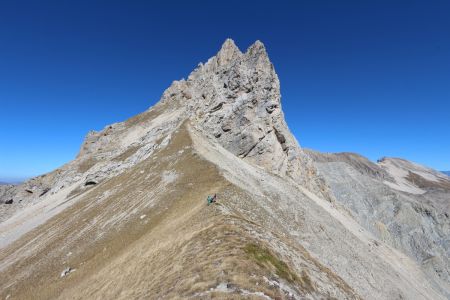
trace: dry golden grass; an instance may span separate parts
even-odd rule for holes
[[[428,180],[421,176],[415,173],[409,171],[408,176],[405,178],[420,188],[427,189],[438,189],[450,191],[450,181],[443,180],[439,181],[432,181]]]
[[[97,160],[94,158],[91,157],[81,162],[78,166],[78,167],[77,171],[80,173],[84,173],[86,172],[97,163]]]
[[[159,115],[162,111],[163,112],[166,106],[165,103],[160,102],[149,110],[134,116],[130,118],[125,121],[125,124],[127,128],[142,124],[147,122]]]
[[[226,203],[226,199],[220,198],[218,205],[206,206],[207,194],[217,193],[221,195],[230,190],[239,194],[240,190],[225,180],[215,166],[201,159],[191,148],[192,143],[184,125],[173,137],[170,145],[154,154],[161,159],[149,159],[118,176],[101,183],[85,192],[77,203],[21,238],[0,254],[1,262],[31,249],[31,253],[18,260],[1,272],[0,297],[4,298],[9,294],[14,299],[184,299],[261,299],[256,295],[242,296],[241,291],[260,292],[274,299],[286,299],[286,295],[266,282],[263,278],[283,278],[300,294],[315,292],[314,284],[304,270],[299,272],[289,267],[290,262],[284,260],[265,246],[260,249],[250,247],[261,244],[248,230],[262,230],[257,224],[247,221],[241,216],[224,215],[220,207],[220,202]],[[333,283],[353,293],[342,280],[327,269],[321,266]],[[160,174],[168,170],[175,170],[178,175],[175,181],[167,185]],[[67,265],[77,270],[60,279],[60,273]],[[215,289],[220,283],[227,283],[231,291],[225,292]],[[129,214],[117,223],[110,222],[125,212]],[[102,197],[106,192],[111,192],[110,196]],[[261,263],[260,254],[266,257]]]
[[[132,146],[119,155],[113,158],[114,161],[120,161],[120,162],[124,161],[131,156],[137,152],[140,148],[139,146]]]

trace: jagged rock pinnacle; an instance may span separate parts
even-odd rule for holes
[[[267,54],[266,49],[264,45],[261,41],[258,40],[255,42],[248,48],[247,53],[251,56],[263,55],[267,56]]]
[[[229,39],[226,39],[217,55],[216,56],[218,65],[220,66],[225,65],[229,62],[236,59],[240,56],[242,55],[242,54],[238,47],[237,47],[232,39],[228,38]]]
[[[281,100],[279,80],[262,42],[257,41],[243,54],[231,39],[227,39],[216,56],[210,59],[191,73],[186,81],[175,82],[163,95],[163,101],[176,104],[185,107],[192,124],[213,140],[235,155],[251,163],[264,168],[269,171],[292,179],[315,191],[327,189],[317,181],[319,181],[313,165],[308,156],[303,153],[296,140],[287,127],[281,107]]]
[[[302,150],[286,124],[281,104],[280,84],[274,68],[270,61],[263,43],[256,41],[245,53],[241,52],[231,39],[227,39],[217,54],[192,72],[186,80],[174,81],[170,87],[164,92],[160,101],[165,111],[179,114],[180,120],[189,120],[190,124],[213,142],[218,144],[236,156],[252,164],[263,168],[268,171],[293,181],[326,198],[331,199],[326,185],[317,172],[312,160]],[[99,147],[98,143],[88,142],[84,145],[93,151]],[[103,133],[99,133],[94,136],[96,140]]]

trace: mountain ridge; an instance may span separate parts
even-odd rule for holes
[[[428,195],[447,196],[438,187],[415,187],[426,191],[411,196],[386,184],[385,180],[402,187],[404,177],[355,155],[324,155],[301,148],[285,122],[281,106],[280,83],[263,44],[259,40],[242,53],[231,39],[227,39],[217,54],[192,72],[186,80],[174,81],[157,104],[140,114],[87,135],[75,160],[51,172],[29,180],[18,186],[0,189],[0,201],[14,199],[13,205],[0,205],[0,273],[4,279],[0,284],[1,298],[73,299],[96,298],[134,299],[140,298],[299,299],[335,298],[342,299],[377,299],[384,298],[445,299],[449,294],[444,239],[448,222],[444,215],[436,215],[436,200]],[[353,188],[366,196],[365,187],[378,191],[373,197],[386,214],[381,216],[395,220],[392,229],[386,220],[373,228],[374,215],[367,214],[366,199],[359,200],[351,193]],[[437,230],[428,238],[419,236],[414,248],[407,248],[409,240],[402,240],[393,234],[399,228],[408,237],[409,229]],[[403,207],[383,206],[391,199],[408,201]],[[217,203],[207,206],[205,198],[213,193],[218,195]],[[415,165],[394,165],[399,168],[413,168],[422,175],[423,169]],[[346,200],[361,204],[360,210],[350,206]],[[392,217],[391,214],[414,216],[405,219]],[[430,203],[417,205],[419,198]],[[360,189],[361,179],[368,185]],[[426,252],[428,245],[435,253]]]

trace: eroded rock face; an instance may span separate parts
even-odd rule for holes
[[[319,170],[331,188],[336,200],[346,206],[359,223],[385,243],[397,248],[411,257],[419,264],[428,275],[431,281],[435,281],[444,286],[450,282],[450,264],[449,255],[450,249],[448,239],[450,232],[450,195],[449,191],[450,181],[443,175],[429,168],[403,159],[393,158],[384,158],[375,163],[359,155],[351,153],[321,153],[308,150],[309,155],[313,157]]]
[[[280,84],[276,73],[263,44],[257,40],[244,54],[239,50],[231,39],[227,39],[216,56],[210,59],[191,73],[186,81],[177,81],[164,93],[162,102],[173,102],[186,108],[186,112],[194,126],[237,156],[276,174],[292,179],[315,192],[327,195],[327,187],[317,174],[314,166],[309,158],[301,149],[298,143],[289,130],[284,118],[281,106]]]

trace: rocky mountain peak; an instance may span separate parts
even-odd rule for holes
[[[217,54],[216,57],[218,65],[221,66],[225,65],[231,61],[232,61],[240,57],[242,54],[238,47],[237,47],[232,39],[228,38],[229,39],[226,39],[222,46],[220,50]]]
[[[243,161],[294,182],[328,199],[332,198],[324,181],[318,174],[310,157],[303,152],[295,138],[291,133],[285,121],[281,103],[280,82],[263,44],[259,40],[242,53],[231,39],[227,39],[217,54],[191,72],[186,80],[174,81],[164,92],[159,102],[147,111],[124,122],[112,124],[97,132],[91,132],[87,135],[76,159],[47,176],[24,184],[20,192],[28,198],[37,198],[44,192],[49,195],[80,181],[82,190],[91,183],[100,183],[147,159],[155,150],[167,144],[175,130],[188,121],[190,128],[198,132],[213,144],[222,147]],[[32,188],[36,189],[32,193],[26,192]]]
[[[247,52],[252,55],[256,54],[257,53],[261,53],[267,55],[267,53],[264,45],[260,40],[256,40],[249,48]]]
[[[175,82],[164,94],[163,100],[176,103],[185,108],[188,117],[196,128],[229,151],[243,159],[281,176],[287,176],[316,191],[326,189],[322,183],[317,184],[318,178],[311,160],[300,148],[295,138],[291,133],[285,121],[281,105],[280,85],[278,77],[262,42],[258,41],[251,45],[246,52],[242,53],[231,39],[227,39],[217,54],[192,72],[186,81]]]
[[[186,117],[195,128],[200,131],[212,141],[219,144],[238,157],[278,175],[285,176],[317,192],[326,193],[326,187],[320,179],[310,158],[301,149],[297,141],[290,131],[285,121],[281,103],[280,85],[278,77],[262,42],[257,41],[248,48],[243,54],[231,39],[226,39],[218,53],[204,64],[200,63],[198,67],[190,74],[187,80],[176,81],[164,92],[161,102],[170,104],[173,109],[182,109]]]
[[[268,54],[264,45],[261,41],[257,40],[256,42],[249,47],[245,54],[249,60],[253,60],[256,65],[264,65],[267,67],[271,67],[273,68],[269,58]]]

